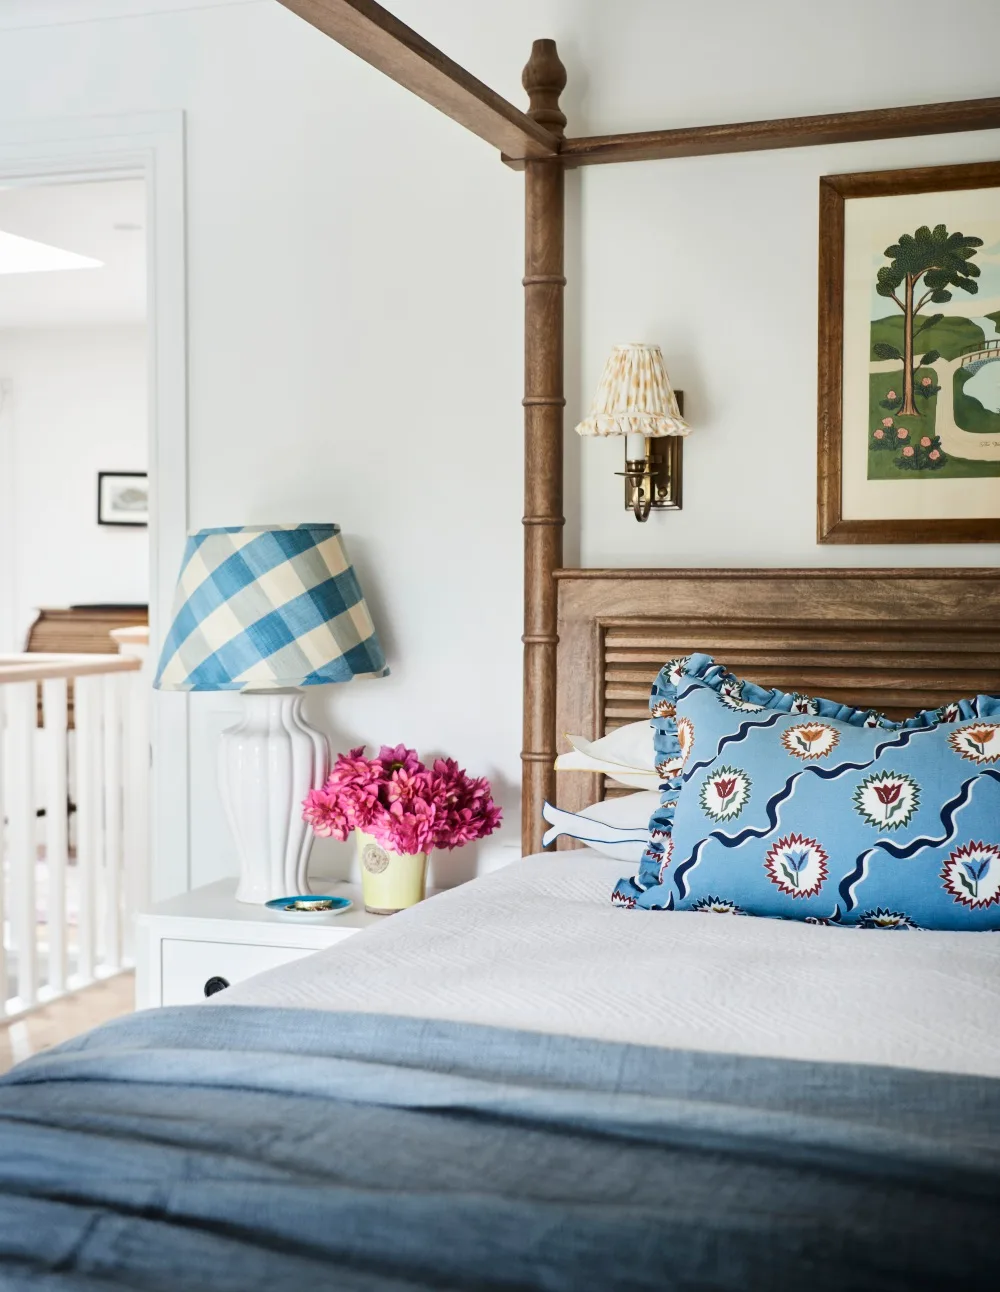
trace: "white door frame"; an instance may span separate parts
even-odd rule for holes
[[[149,450],[151,496],[150,557],[150,655],[155,660],[166,628],[188,523],[187,440],[187,378],[184,113],[171,112],[0,124],[0,182],[34,180],[62,181],[142,175],[146,183],[148,304]],[[190,888],[189,779],[189,722],[187,696],[154,694],[152,712],[150,883],[154,901]]]
[[[24,643],[16,642],[15,621],[16,588],[14,555],[17,549],[17,538],[14,520],[15,465],[14,448],[13,387],[11,379],[0,369],[0,653],[13,653],[21,650]]]

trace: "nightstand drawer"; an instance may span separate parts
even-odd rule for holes
[[[163,939],[161,943],[162,983],[162,1006],[193,1004],[206,998],[205,986],[213,979],[220,979],[230,985],[312,953],[308,948],[237,943],[218,943],[180,939]],[[215,983],[216,990],[221,989],[222,983]]]

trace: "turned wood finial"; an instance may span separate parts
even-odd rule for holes
[[[559,97],[567,82],[567,72],[558,55],[554,39],[538,39],[533,42],[531,55],[522,75],[522,84],[529,97],[528,116],[560,139],[564,138],[567,119],[558,104]]]

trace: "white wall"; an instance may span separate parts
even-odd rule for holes
[[[195,524],[333,518],[342,524],[392,661],[393,677],[310,698],[337,745],[405,739],[427,752],[445,750],[496,781],[517,841],[520,718],[521,480],[521,182],[487,147],[267,0],[45,28],[16,26],[16,5],[0,58],[0,119],[185,108],[188,122],[191,521]],[[567,557],[591,564],[993,563],[995,548],[816,548],[814,534],[816,178],[824,172],[996,157],[1000,132],[759,155],[599,168],[570,176],[568,426],[578,419],[612,341],[645,336],[661,341],[698,433],[688,446],[684,512],[637,526],[622,510],[613,454],[569,436]],[[937,0],[846,0],[825,7],[792,0],[704,5],[607,0],[390,0],[391,9],[513,101],[522,103],[519,75],[534,36],[556,36],[572,79],[564,100],[575,134],[993,95],[1000,12],[993,0],[965,4],[962,58],[940,55]],[[192,879],[201,883],[234,867],[214,788],[214,735],[233,711],[233,699],[194,699]],[[124,0],[79,0],[79,13],[124,11]],[[485,865],[510,855],[497,843],[480,850]],[[469,849],[451,863],[460,870],[476,861]],[[717,285],[717,303],[703,300],[706,281]]]
[[[0,329],[0,378],[10,380],[12,414],[7,424],[12,437],[12,516],[6,532],[13,537],[14,595],[14,637],[19,647],[39,608],[99,602],[146,602],[148,598],[148,531],[97,525],[97,472],[147,469],[147,415],[145,329],[141,324],[97,327]]]

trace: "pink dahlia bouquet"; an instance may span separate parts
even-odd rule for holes
[[[356,828],[371,835],[384,847],[401,854],[414,854],[439,849],[451,850],[491,834],[501,824],[502,810],[493,802],[488,780],[471,778],[453,759],[438,759],[427,769],[415,752],[401,745],[394,748],[383,746],[375,758],[366,758],[363,746],[339,756],[324,787],[310,792],[303,804],[303,815],[317,836],[338,838],[342,842]]]

